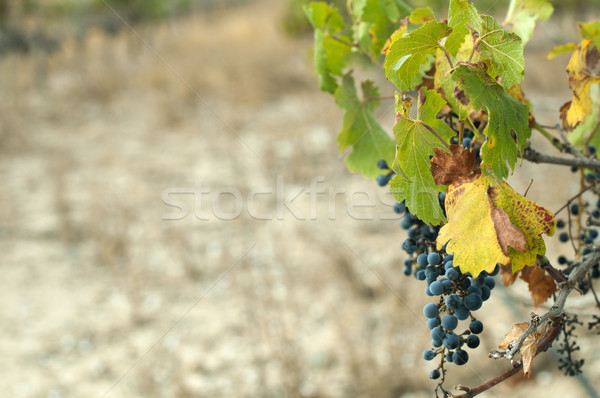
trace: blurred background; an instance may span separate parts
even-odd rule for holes
[[[56,398],[79,397],[432,397],[435,383],[427,379],[432,366],[421,358],[430,341],[421,308],[428,301],[423,284],[402,275],[404,234],[385,189],[346,170],[335,140],[343,116],[331,97],[318,91],[312,67],[312,34],[301,10],[301,0],[0,0],[0,31],[0,243],[2,282],[0,293],[0,390],[3,396]],[[576,22],[600,18],[597,1],[559,3],[552,19],[539,25],[527,49],[524,89],[541,124],[557,124],[559,107],[571,97],[564,71],[568,55],[546,62],[546,53],[555,45],[578,40]],[[459,383],[474,387],[502,372],[509,364],[486,358],[514,323],[527,321],[533,308],[526,286],[519,281],[509,290],[498,287],[479,315],[485,326],[481,347],[471,352],[469,366],[450,366],[447,388]],[[516,377],[480,396],[485,397],[597,397],[600,386],[600,347],[584,327],[578,331],[581,357],[586,359],[584,376],[569,378],[558,371],[554,352],[536,358],[531,378]],[[510,182],[521,193],[534,178],[528,197],[555,211],[579,186],[568,169],[524,163]],[[591,297],[573,297],[567,308],[588,316],[594,311]],[[505,1],[475,2],[479,9],[503,17]],[[382,125],[391,131],[394,104],[383,104],[377,113]],[[570,253],[570,246],[546,239],[550,258]],[[382,95],[394,94],[391,86],[382,81]],[[542,141],[533,139],[539,149],[553,151]],[[443,0],[433,3],[443,16]]]

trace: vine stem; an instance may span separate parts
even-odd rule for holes
[[[549,329],[546,332],[537,342],[536,357],[539,353],[547,351],[560,332],[563,323],[562,318],[564,311],[564,306],[568,297],[572,290],[576,287],[577,283],[587,276],[590,269],[600,261],[600,248],[596,248],[589,254],[584,257],[583,261],[573,267],[571,272],[567,281],[560,284],[560,290],[556,298],[553,306],[544,315],[540,316],[532,313],[532,318],[526,330],[515,340],[510,345],[511,349],[507,351],[494,351],[490,353],[490,357],[497,358],[504,357],[512,361],[514,357],[520,350],[527,337],[540,326],[545,324],[549,321],[551,321]],[[481,385],[475,388],[470,388],[459,385],[455,387],[458,390],[466,392],[460,395],[451,395],[450,398],[471,398],[484,392],[503,381],[517,374],[522,369],[523,365],[521,360],[511,368]]]
[[[593,159],[587,159],[583,157],[570,158],[543,154],[531,148],[526,148],[521,157],[533,163],[545,163],[570,166],[575,166],[579,168],[586,168],[591,170],[600,171],[600,161]]]
[[[363,46],[358,43],[353,43],[345,40],[337,36],[330,34],[326,34],[334,40],[340,43],[350,47],[359,49],[362,52],[371,59],[383,70],[384,70],[384,66],[382,65],[380,61],[373,57],[374,56],[367,51]]]
[[[437,137],[440,142],[449,150],[450,150],[450,148],[449,144],[438,135],[433,128],[424,122],[420,120],[416,120],[415,123],[423,126],[429,130],[435,137]]]
[[[370,97],[364,98],[362,102],[370,102],[384,100],[391,100],[395,99],[395,97],[394,95],[390,95],[388,96]]]
[[[550,143],[560,151],[563,152],[564,148],[563,144],[555,137],[549,132],[543,126],[536,122],[534,128],[536,130],[542,134]]]

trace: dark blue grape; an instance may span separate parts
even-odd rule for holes
[[[472,139],[468,137],[464,137],[466,138],[463,138],[463,143],[462,143],[464,148],[469,148],[471,144],[472,140]]]
[[[462,305],[456,309],[454,315],[460,320],[466,320],[470,315],[470,311],[464,304]]]
[[[412,272],[411,266],[405,266],[403,270],[404,275],[409,276],[413,273]]]
[[[435,277],[436,278],[439,276],[440,272],[437,267],[430,266],[425,269],[425,270],[427,278],[431,279],[432,277],[435,281]]]
[[[389,169],[387,162],[383,159],[382,159],[378,161],[377,166],[378,168],[383,170],[388,169]]]
[[[432,339],[432,346],[436,348],[441,347],[443,343],[442,340],[443,339]]]
[[[588,150],[590,155],[594,155],[596,152],[596,147],[593,145],[588,145]]]
[[[387,175],[381,174],[377,176],[376,181],[379,186],[383,187],[387,185],[390,179]]]
[[[574,215],[578,215],[579,211],[579,205],[576,203],[575,203],[571,205],[571,213]]]
[[[472,286],[472,285],[467,288],[467,289],[469,292],[474,293],[480,296],[481,296],[482,292],[480,287]]]
[[[437,380],[440,376],[440,371],[437,369],[433,369],[430,373],[430,378],[435,380],[436,378]]]
[[[424,306],[423,311],[424,315],[428,318],[435,318],[438,316],[439,312],[437,305],[433,303],[429,303]]]
[[[429,318],[427,321],[427,325],[429,329],[432,329],[440,325],[440,321],[439,318]]]
[[[454,349],[459,347],[460,341],[459,337],[455,334],[451,332],[447,333],[443,339],[443,346],[449,349]]]
[[[453,353],[453,363],[457,364],[458,365],[463,365],[467,363],[469,358],[468,354],[466,351],[462,350],[458,350]]]
[[[595,240],[599,235],[598,230],[594,229],[590,229],[588,232],[589,237],[593,240]]]
[[[422,253],[417,256],[417,262],[420,266],[425,267],[428,265],[427,259],[428,255],[427,253]]]
[[[430,350],[425,350],[423,353],[423,358],[428,361],[430,361],[434,359],[436,355],[434,351]]]
[[[429,264],[435,266],[440,264],[441,262],[441,257],[438,252],[433,252],[428,255],[427,260]]]
[[[559,241],[564,243],[569,241],[569,236],[567,232],[561,232],[559,236]]]
[[[565,225],[566,225],[564,220],[560,219],[558,220],[557,220],[556,224],[556,228],[561,229],[565,227]]]
[[[448,268],[450,269],[446,270],[445,275],[450,281],[454,281],[458,279],[459,275],[458,271],[457,271],[453,268]]]
[[[444,290],[444,288],[443,284],[439,281],[434,281],[429,285],[429,289],[432,294],[437,296],[442,294]]]
[[[464,303],[465,307],[471,311],[474,311],[480,309],[482,305],[482,298],[480,294],[475,293],[471,293],[464,298]]]
[[[494,288],[495,286],[495,281],[491,276],[490,278],[489,276],[485,278],[485,284],[490,290]]]
[[[446,270],[454,268],[453,264],[453,260],[449,260],[451,261],[445,262],[444,266],[444,270]]]
[[[485,285],[481,287],[482,294],[481,295],[482,302],[483,301],[485,301],[489,299],[491,295],[491,289],[486,285]]]
[[[426,279],[425,269],[419,269],[415,271],[415,276],[417,280],[421,280],[422,281]]]
[[[456,294],[451,294],[446,297],[445,302],[447,307],[451,310],[455,310],[460,307],[463,303],[463,301],[461,297]]]
[[[480,340],[478,336],[474,335],[469,335],[466,340],[466,343],[468,347],[473,349],[478,347],[480,343]]]
[[[576,166],[572,166],[571,168],[571,172],[574,173],[576,173],[578,171],[578,167]]]
[[[469,328],[470,331],[475,334],[480,334],[483,330],[483,326],[482,322],[478,320],[475,320],[470,323]]]
[[[401,214],[405,212],[406,211],[406,207],[404,202],[398,203],[400,202],[396,202],[393,207],[393,211],[397,214]]]
[[[442,318],[441,323],[442,327],[447,330],[454,330],[458,325],[458,319],[453,315],[446,315]]]
[[[565,265],[568,261],[566,257],[561,255],[562,256],[559,256],[557,260],[560,265]]]
[[[448,263],[448,262],[453,260],[454,256],[453,254],[449,254],[444,257],[443,261],[445,264]]]
[[[435,340],[443,340],[443,339],[445,335],[445,331],[439,326],[434,328],[433,328],[430,333],[431,338]]]

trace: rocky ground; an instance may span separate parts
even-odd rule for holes
[[[330,97],[317,91],[310,58],[311,38],[290,39],[280,30],[283,2],[266,0],[134,28],[111,36],[93,29],[81,40],[66,41],[56,54],[7,55],[0,61],[0,171],[3,183],[0,189],[0,251],[2,255],[0,390],[12,397],[431,397],[434,384],[426,379],[431,367],[420,355],[430,342],[420,309],[427,301],[421,284],[402,275],[404,235],[389,205],[394,202],[375,183],[347,172],[334,140],[342,115]],[[525,285],[518,283],[510,291],[499,287],[481,312],[487,331],[467,367],[453,369],[447,384],[477,385],[501,372],[508,365],[485,358],[515,322],[525,321],[532,308]],[[585,396],[585,384],[599,390],[600,352],[590,337],[580,339],[587,373],[580,379],[561,376],[552,353],[537,359],[533,377],[506,382],[481,397]],[[570,96],[562,72],[567,59],[546,63],[544,46],[533,43],[528,62],[543,72],[527,75],[525,89],[548,125],[556,122],[556,109]],[[553,210],[559,207],[576,183],[568,172],[557,167],[533,170],[534,183],[528,196]],[[383,124],[391,127],[394,111],[386,104],[378,111]],[[548,242],[551,258],[570,249],[552,238]],[[573,306],[591,315],[590,300],[575,298]],[[510,182],[523,192],[530,179],[516,176]],[[541,27],[549,37],[561,31],[555,24]],[[525,164],[516,174],[528,174],[531,164]]]

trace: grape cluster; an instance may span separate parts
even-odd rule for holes
[[[453,254],[447,254],[442,258],[443,253],[437,252],[428,253],[424,252],[417,256],[417,263],[419,267],[414,273],[417,279],[426,281],[427,285],[425,289],[426,294],[430,296],[441,296],[437,303],[427,303],[422,311],[427,318],[433,348],[424,351],[423,356],[425,360],[432,360],[438,355],[443,356],[443,362],[450,362],[460,366],[468,362],[469,356],[465,348],[475,349],[481,344],[478,336],[483,330],[483,323],[474,317],[473,312],[481,308],[484,301],[490,298],[491,291],[495,286],[495,281],[492,277],[500,271],[498,265],[492,274],[483,271],[474,279],[469,273],[463,274],[459,268],[453,266]],[[458,333],[459,323],[466,320],[470,322],[467,330]],[[430,377],[434,379],[440,376],[437,372],[431,372]]]
[[[401,223],[402,228],[407,231],[408,238],[402,243],[402,248],[408,255],[404,262],[404,274],[408,276],[412,275],[418,280],[426,282],[425,293],[431,297],[440,297],[436,302],[427,304],[423,310],[430,332],[432,348],[424,351],[423,356],[425,360],[431,361],[439,355],[443,358],[440,362],[440,366],[430,372],[430,378],[435,379],[439,378],[443,371],[443,364],[448,362],[463,366],[470,359],[467,350],[477,348],[480,343],[479,335],[483,330],[483,323],[476,319],[473,313],[482,307],[484,301],[488,300],[495,285],[493,277],[500,271],[498,265],[492,274],[483,271],[474,279],[470,273],[463,274],[458,267],[453,266],[453,255],[445,253],[445,248],[439,251],[435,250],[435,244],[440,228],[425,224],[409,211],[405,202],[394,204],[393,210],[398,214],[405,214]],[[467,132],[462,142],[465,147],[471,145],[472,133]],[[439,195],[440,206],[444,209],[445,193]],[[460,321],[468,321],[464,331],[459,330]],[[381,160],[377,165],[384,170],[387,165]],[[381,179],[389,179],[387,175],[380,175]]]

